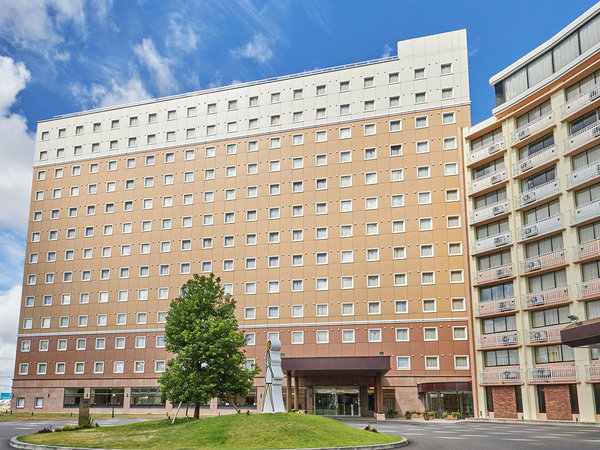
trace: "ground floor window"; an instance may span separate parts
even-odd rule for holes
[[[165,399],[161,393],[159,387],[132,387],[130,397],[130,407],[165,407]]]
[[[569,385],[570,404],[571,408],[571,413],[574,414],[579,414],[578,396],[577,389],[577,385],[571,384],[573,385]]]
[[[445,413],[459,412],[462,417],[473,417],[473,399],[471,391],[456,391],[452,392],[425,392],[424,403],[425,410],[435,412],[437,417],[442,418]]]
[[[82,398],[84,397],[84,388],[80,388],[74,387],[76,388],[65,388],[64,390],[63,407],[78,407]]]
[[[594,397],[595,403],[595,412],[596,414],[600,414],[600,384],[593,384]]]
[[[18,397],[16,402],[17,408],[24,408],[25,404],[25,398],[23,397]]]
[[[546,406],[545,391],[545,387],[542,385],[537,385],[537,390],[538,408],[538,412],[541,413],[546,413]]]
[[[42,408],[43,406],[43,398],[41,397],[35,397],[34,402],[34,407],[37,408]]]
[[[515,386],[515,392],[516,406],[516,410],[518,413],[522,413],[523,411],[522,394],[522,390],[521,386]]]
[[[235,404],[240,408],[255,408],[257,405],[257,390],[255,386],[250,388],[250,389],[247,395],[243,397],[237,397],[235,400]],[[226,401],[219,399],[218,402],[218,407],[228,407],[233,405]]]
[[[124,388],[91,388],[90,393],[90,407],[122,407],[124,399]]]
[[[490,412],[494,412],[493,393],[493,388],[489,386],[488,385],[485,389],[486,407],[487,411]]]
[[[359,387],[315,387],[313,391],[314,399],[314,413],[317,415],[333,415],[360,416],[360,392]]]

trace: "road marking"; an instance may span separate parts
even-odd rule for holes
[[[457,436],[446,436],[445,439],[456,439],[458,440],[465,439],[465,437]]]
[[[503,440],[514,441],[520,441],[531,442],[535,441],[533,439],[523,438],[506,438]]]

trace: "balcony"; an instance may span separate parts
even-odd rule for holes
[[[573,247],[574,262],[581,262],[585,260],[592,259],[600,257],[600,238],[595,240],[589,241],[584,243],[578,244]]]
[[[588,221],[599,218],[600,216],[600,200],[595,200],[595,201],[582,205],[570,210],[570,222],[571,226],[581,225]]]
[[[515,209],[520,209],[531,206],[560,194],[560,183],[558,179],[557,179],[547,182],[527,191],[515,196]]]
[[[551,252],[533,257],[520,261],[520,275],[534,275],[547,270],[560,267],[566,264],[566,249],[561,249],[556,251]]]
[[[490,334],[485,334],[477,336],[477,349],[485,349],[503,347],[510,347],[519,345],[519,336],[517,331],[511,331],[509,332],[498,333]]]
[[[475,311],[475,317],[485,317],[494,315],[499,314],[505,314],[516,311],[516,298],[506,298],[492,301],[483,302],[479,302],[478,307]]]
[[[528,174],[541,167],[558,159],[558,150],[556,145],[552,145],[522,159],[513,164],[513,177],[519,178]]]
[[[542,327],[525,330],[525,340],[526,344],[530,345],[543,344],[547,344],[561,341],[560,331],[564,328],[570,324],[561,324],[544,327]]]
[[[501,369],[490,369],[479,371],[479,383],[482,385],[492,385],[515,384],[522,384],[522,370],[519,368],[507,368],[509,367]]]
[[[600,178],[600,162],[594,162],[584,167],[572,172],[568,173],[566,177],[567,183],[567,191],[587,184],[591,182],[596,181]]]
[[[600,381],[600,364],[596,363],[597,364],[586,365],[584,366],[585,372],[585,380],[589,382],[592,381]]]
[[[600,89],[597,85],[583,93],[578,97],[573,99],[561,107],[561,121],[566,121],[581,113],[587,112],[597,106],[598,100],[600,100]]]
[[[484,270],[479,270],[472,275],[476,285],[481,285],[512,277],[514,277],[513,264],[508,264]]]
[[[588,300],[595,299],[600,297],[600,279],[592,279],[592,280],[581,282],[577,284],[577,300]]]
[[[568,286],[562,286],[556,288],[540,291],[534,293],[524,294],[522,298],[522,304],[524,309],[551,306],[558,304],[565,303],[570,301],[569,288]]]
[[[528,369],[528,383],[564,383],[577,382],[578,379],[577,374],[577,368],[574,366],[537,366]]]
[[[512,245],[511,231],[507,231],[500,233],[477,240],[474,241],[471,253],[475,255],[505,247]]]
[[[554,126],[554,114],[552,111],[520,127],[511,134],[511,145],[520,147],[530,142],[540,135],[541,133]]]
[[[506,168],[504,169],[476,179],[471,182],[470,190],[469,194],[471,196],[495,189],[498,186],[502,185],[502,182],[508,181]]]
[[[541,220],[535,223],[520,227],[517,230],[518,242],[521,242],[541,237],[550,233],[563,229],[562,220],[562,214],[558,214],[549,218]]]
[[[570,136],[563,141],[563,154],[566,156],[580,152],[596,144],[600,139],[600,121],[593,123],[585,128]]]
[[[510,207],[508,199],[500,201],[472,211],[471,210],[470,223],[472,225],[478,224],[491,219],[495,219],[505,214],[510,213]]]
[[[496,142],[490,145],[476,148],[471,150],[468,156],[468,166],[478,163],[486,162],[494,158],[499,154],[506,150],[506,146],[503,138],[502,141]]]

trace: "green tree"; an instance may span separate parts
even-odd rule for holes
[[[218,398],[230,403],[237,409],[236,398],[247,394],[253,383],[253,378],[260,370],[256,367],[246,367],[246,360],[243,348],[246,344],[245,334],[238,329],[238,324],[235,315],[235,301],[232,296],[224,294],[219,278],[210,273],[210,277],[195,275],[183,285],[180,297],[172,300],[165,328],[166,349],[175,355],[167,364],[166,372],[159,378],[162,393],[173,404],[188,400],[195,403],[194,418],[199,418],[199,407],[214,398]]]

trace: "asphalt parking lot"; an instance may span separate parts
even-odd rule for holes
[[[600,448],[600,428],[567,426],[555,424],[548,425],[505,424],[439,420],[428,421],[410,420],[399,420],[380,422],[354,419],[341,421],[357,428],[364,428],[368,423],[381,432],[400,435],[409,439],[408,449],[501,449],[505,450],[512,449],[537,448],[581,450]]]

